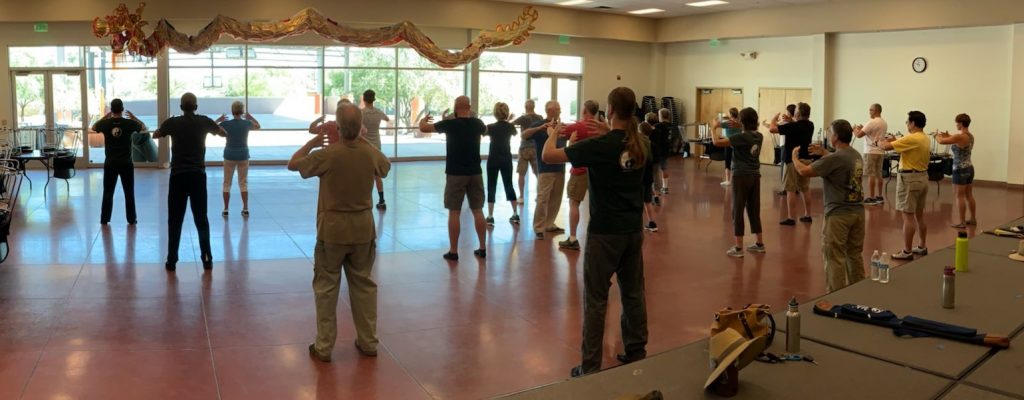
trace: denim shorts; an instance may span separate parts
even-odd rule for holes
[[[969,185],[973,183],[974,177],[974,169],[973,165],[968,167],[959,169],[954,169],[952,175],[952,183],[955,185]]]

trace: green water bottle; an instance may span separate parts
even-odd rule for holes
[[[968,232],[960,231],[955,242],[955,272],[968,272],[968,257],[969,247],[968,245],[969,241],[967,233]]]

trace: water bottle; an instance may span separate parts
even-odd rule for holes
[[[969,245],[968,247],[969,240],[966,232],[960,231],[955,242],[955,272],[968,272],[968,259]]]
[[[942,307],[948,309],[954,308],[955,302],[955,278],[954,267],[946,266],[943,273],[942,296]]]
[[[788,309],[786,312],[786,352],[789,354],[799,354],[800,336],[800,314],[798,310],[798,304],[794,295],[788,303]]]
[[[873,281],[879,281],[879,268],[881,257],[879,251],[875,250],[871,256],[870,271],[870,279]]]
[[[880,259],[879,268],[879,283],[888,283],[890,280],[890,258],[888,253],[883,252]]]

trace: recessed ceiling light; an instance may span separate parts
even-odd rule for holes
[[[631,11],[629,11],[630,14],[634,14],[638,15],[649,14],[654,13],[663,12],[666,10],[655,8],[650,8],[646,9],[643,9]]]
[[[591,1],[593,0],[568,0],[570,1],[565,1],[557,3],[558,5],[567,6],[571,6],[584,4],[593,2]]]
[[[702,1],[689,3],[686,3],[687,6],[698,7],[704,7],[728,4],[728,2],[720,0],[710,0],[706,1]]]

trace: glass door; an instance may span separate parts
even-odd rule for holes
[[[529,98],[535,101],[537,114],[545,115],[544,105],[551,100],[558,100],[561,110],[560,120],[567,122],[575,121],[578,117],[580,90],[580,78],[576,76],[568,76],[541,74],[530,74]]]
[[[82,70],[16,70],[11,73],[15,89],[14,98],[16,111],[15,115],[17,131],[13,139],[16,146],[26,147],[31,150],[39,150],[51,148],[61,148],[74,149],[78,156],[82,156],[81,141],[86,122],[84,112],[85,108],[84,75]]]

